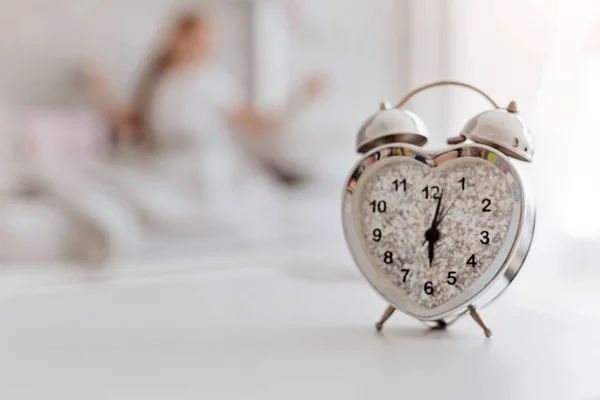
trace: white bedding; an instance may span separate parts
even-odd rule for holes
[[[175,179],[155,178],[151,170],[147,172],[135,165],[89,162],[77,167],[53,166],[4,169],[6,175],[9,170],[11,176],[0,189],[0,259],[13,262],[74,259],[100,264],[111,258],[126,259],[148,258],[159,255],[209,251],[219,246],[235,250],[236,246],[249,245],[269,246],[297,241],[316,241],[342,237],[339,219],[339,194],[342,178],[337,176],[318,181],[307,189],[294,192],[278,191],[250,180],[235,193],[224,194],[223,209],[216,213],[207,202],[200,188]],[[222,219],[223,211],[229,215]]]

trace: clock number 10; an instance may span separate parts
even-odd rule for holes
[[[372,201],[369,205],[371,206],[373,213],[379,212],[380,213],[385,213],[387,209],[387,205],[385,201],[381,200],[383,201]]]

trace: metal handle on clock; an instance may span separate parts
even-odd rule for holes
[[[457,86],[469,89],[475,91],[481,95],[492,104],[494,108],[500,108],[500,106],[487,94],[482,90],[476,87],[459,81],[447,80],[437,81],[420,87],[415,89],[406,95],[394,108],[402,108],[412,97],[421,92],[430,88],[442,86]]]

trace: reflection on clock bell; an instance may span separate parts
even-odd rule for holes
[[[428,131],[424,123],[417,115],[410,111],[402,108],[391,108],[390,103],[384,102],[380,105],[380,110],[368,119],[361,127],[358,133],[356,143],[356,148],[359,153],[364,153],[375,147],[388,143],[397,142],[407,143],[419,146],[423,146],[427,143],[429,136]]]
[[[465,125],[460,134],[464,138],[496,148],[508,156],[524,161],[531,161],[534,153],[534,143],[530,132],[519,114],[515,103],[511,102],[507,109],[498,108],[486,111],[474,117]]]

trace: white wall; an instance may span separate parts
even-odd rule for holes
[[[358,1],[336,0],[305,0],[300,3],[300,26],[294,33],[291,63],[292,77],[298,77],[312,70],[321,70],[330,75],[331,87],[325,98],[300,125],[304,135],[325,137],[330,145],[353,151],[355,134],[364,120],[377,109],[382,100],[397,101],[408,88],[407,76],[408,20],[407,12],[409,1],[384,0]]]

